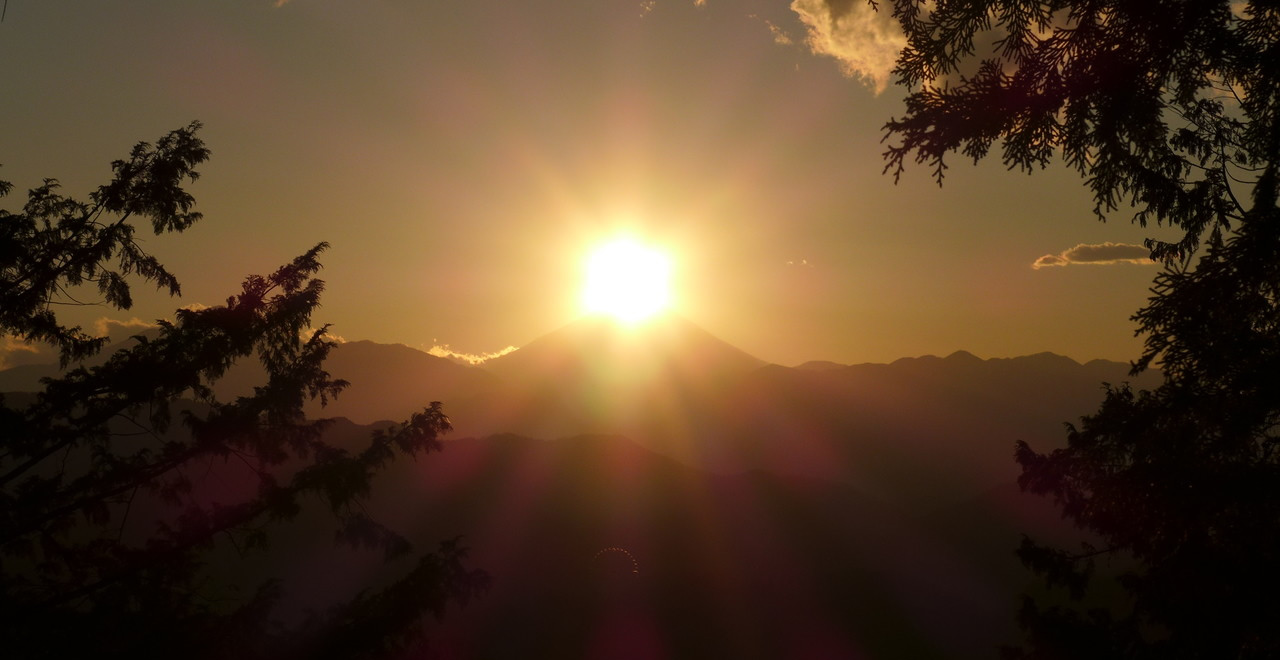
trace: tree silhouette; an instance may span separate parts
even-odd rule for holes
[[[251,596],[229,602],[209,588],[208,558],[264,548],[274,527],[299,515],[307,498],[323,501],[334,517],[338,541],[400,557],[412,551],[407,540],[373,520],[362,508],[375,475],[399,454],[415,455],[440,449],[438,438],[451,427],[437,402],[403,423],[374,433],[367,446],[356,450],[325,441],[327,421],[304,419],[303,401],[335,397],[346,384],[324,372],[323,361],[334,343],[323,329],[309,330],[324,284],[316,278],[323,242],[267,276],[253,275],[220,307],[177,310],[174,321],[161,321],[156,336],[139,336],[96,368],[76,366],[29,400],[0,401],[0,639],[6,657],[144,657],[156,654],[221,657],[356,657],[380,655],[409,643],[424,613],[440,613],[449,601],[464,602],[487,582],[486,574],[463,567],[464,549],[454,540],[421,557],[393,583],[288,630],[270,619],[279,584],[268,580]],[[101,304],[127,310],[132,303],[130,279],[178,294],[178,280],[135,241],[135,222],[149,221],[155,234],[182,231],[201,218],[184,186],[209,155],[194,122],[112,164],[114,178],[81,202],[61,194],[54,179],[30,191],[21,212],[0,211],[0,334],[49,343],[59,348],[64,367],[101,350],[105,341],[61,322],[54,310],[58,303],[79,304],[96,289]],[[210,386],[240,359],[260,360],[268,379],[250,395],[219,402]],[[231,493],[202,493],[193,476],[213,469],[237,478]]]
[[[1280,158],[1280,9],[1270,2],[1116,0],[939,2],[893,0],[892,11],[908,38],[895,73],[910,90],[904,117],[887,122],[886,171],[898,176],[908,161],[929,165],[940,184],[952,151],[979,161],[999,142],[1004,164],[1030,172],[1059,158],[1079,172],[1093,193],[1099,219],[1131,206],[1135,223],[1163,223],[1182,230],[1176,242],[1147,241],[1153,257],[1166,263],[1147,305],[1134,316],[1146,343],[1133,372],[1159,365],[1166,383],[1152,393],[1108,386],[1100,410],[1069,429],[1067,447],[1042,454],[1019,442],[1016,451],[1023,489],[1053,497],[1065,516],[1092,534],[1095,544],[1061,550],[1025,540],[1018,555],[1052,587],[1064,587],[1070,597],[1049,602],[1026,600],[1019,619],[1028,635],[1024,648],[1007,650],[1011,657],[1274,657],[1280,654],[1280,603],[1280,486],[1277,445],[1280,422]],[[1108,584],[1093,572],[1103,558],[1110,573],[1118,573],[1119,596],[1104,597]]]

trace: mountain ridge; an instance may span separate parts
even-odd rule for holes
[[[344,447],[360,448],[382,420],[401,420],[430,401],[441,400],[456,427],[437,454],[395,464],[380,483],[370,510],[423,544],[464,534],[475,562],[495,575],[492,593],[433,627],[433,638],[457,657],[581,657],[585,642],[620,613],[646,613],[681,657],[720,657],[732,646],[734,657],[782,657],[819,622],[835,645],[832,656],[989,658],[991,648],[1015,634],[1016,596],[1027,577],[1012,555],[1020,533],[1067,538],[1075,533],[1049,502],[1018,490],[1012,443],[1024,439],[1043,452],[1063,443],[1062,423],[1097,409],[1103,381],[1155,385],[1159,373],[1128,377],[1129,364],[1102,360],[1078,361],[1051,353],[985,360],[965,351],[875,364],[784,366],[758,360],[692,324],[669,323],[653,345],[592,322],[567,326],[484,368],[454,363],[404,345],[359,341],[336,345],[325,368],[352,383],[336,402],[308,413],[339,418],[326,431]],[[314,549],[298,536],[277,549],[280,565],[298,578],[298,611],[362,588],[385,566],[381,557]],[[600,550],[622,547],[641,571],[613,578],[594,569]],[[260,374],[247,368],[234,372],[218,395],[251,385]],[[214,489],[225,487],[236,464],[205,475]],[[0,371],[0,392],[17,376],[30,379],[32,369]],[[9,398],[10,405],[23,405],[26,395]]]
[[[565,346],[565,336],[588,335],[580,329],[614,326],[621,337],[630,334],[639,336],[639,332],[627,329],[617,322],[598,318],[584,317],[543,335],[506,354],[475,363],[441,357],[402,343],[386,343],[363,339],[339,342],[334,352],[345,359],[330,362],[339,368],[329,369],[334,376],[345,379],[340,366],[361,360],[347,357],[358,351],[365,358],[373,358],[386,362],[395,362],[387,356],[393,353],[399,359],[415,364],[433,363],[436,370],[449,369],[446,364],[465,370],[477,370],[499,375],[529,368],[530,354],[544,350],[549,345]],[[792,366],[769,362],[756,357],[720,339],[704,329],[678,316],[670,315],[666,326],[683,326],[684,331],[702,335],[701,341],[717,344],[723,353],[736,355],[739,363],[755,368],[771,365],[787,369],[810,371],[834,371],[863,368],[872,369],[894,365],[905,365],[937,361],[953,363],[1015,362],[1033,360],[1096,368],[1131,367],[1130,363],[1098,358],[1080,362],[1070,357],[1050,351],[1024,355],[982,358],[962,349],[941,357],[933,354],[900,357],[889,362],[842,363],[823,359],[814,359]],[[55,359],[41,362],[27,356],[21,363],[0,370],[0,391],[38,391],[41,378],[55,377],[62,372]],[[102,363],[114,351],[129,346],[132,342],[131,336],[112,343],[99,355],[83,363],[90,366]],[[598,347],[603,344],[598,337],[593,343]],[[736,371],[745,372],[751,369],[739,367]],[[641,342],[631,341],[631,349]]]

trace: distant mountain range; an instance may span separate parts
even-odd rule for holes
[[[1158,371],[1130,378],[1127,364],[1098,360],[1082,364],[1052,353],[983,360],[963,351],[944,357],[904,358],[890,364],[845,365],[814,361],[792,368],[765,363],[680,317],[669,316],[634,327],[587,316],[509,353],[476,366],[461,364],[405,346],[358,341],[337,345],[326,366],[333,375],[350,381],[350,387],[324,409],[314,402],[308,412],[315,416],[345,417],[358,423],[404,419],[431,401],[442,401],[454,424],[453,439],[506,433],[549,439],[586,434],[619,434],[686,464],[722,473],[761,469],[784,474],[845,481],[874,497],[911,510],[922,510],[1008,482],[1016,475],[1011,459],[1014,440],[1025,440],[1040,448],[1058,446],[1064,439],[1063,425],[1097,409],[1103,384],[1130,381],[1142,389],[1158,385]],[[40,378],[58,374],[57,365],[23,365],[0,372],[0,391],[38,390]],[[245,393],[263,378],[256,366],[237,366],[214,389],[223,398]]]
[[[656,657],[994,658],[994,645],[1016,639],[1015,607],[1030,579],[1012,555],[1020,534],[1070,540],[1076,534],[1047,502],[1018,492],[1012,444],[1021,438],[1042,451],[1064,443],[1063,425],[1097,409],[1104,381],[1154,388],[1158,372],[1130,379],[1126,364],[1097,360],[1082,364],[1055,354],[983,360],[965,352],[856,366],[814,361],[795,367],[767,364],[682,319],[671,317],[633,328],[597,319],[582,319],[478,367],[460,364],[401,345],[349,342],[334,348],[326,368],[352,383],[336,402],[311,414],[348,418],[332,426],[331,436],[357,447],[380,420],[402,420],[431,401],[442,400],[456,427],[440,453],[397,466],[380,486],[371,511],[425,543],[464,534],[474,563],[495,575],[492,593],[431,628],[434,647],[444,658]],[[360,590],[383,568],[376,558],[301,546],[299,533],[275,548],[299,610]],[[0,372],[0,391],[32,391],[57,365],[25,365]],[[242,366],[218,384],[219,397],[247,391],[262,374]],[[640,571],[619,573],[597,557],[608,548],[623,548]]]

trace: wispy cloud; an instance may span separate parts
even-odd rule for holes
[[[479,354],[472,354],[455,351],[447,345],[441,345],[437,344],[432,346],[427,352],[431,355],[463,362],[473,365],[481,364],[485,361],[505,355],[519,349],[514,346],[509,346],[499,351]]]
[[[1150,258],[1150,252],[1145,246],[1120,243],[1105,242],[1100,244],[1079,244],[1058,254],[1047,254],[1037,258],[1032,265],[1033,269],[1081,264],[1106,265],[1124,263],[1153,265],[1157,263]]]
[[[876,11],[864,0],[793,0],[790,6],[807,28],[806,43],[813,52],[837,58],[845,74],[859,79],[878,94],[886,88],[898,55],[907,41],[889,11]]]
[[[768,19],[755,14],[749,14],[748,17],[752,19],[761,21],[769,30],[773,38],[774,43],[781,46],[793,46],[794,42],[790,35],[776,24]]]

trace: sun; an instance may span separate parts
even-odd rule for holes
[[[602,245],[593,250],[587,260],[583,303],[587,313],[607,315],[628,323],[638,322],[653,316],[666,309],[670,302],[670,259],[663,253],[626,237]]]

